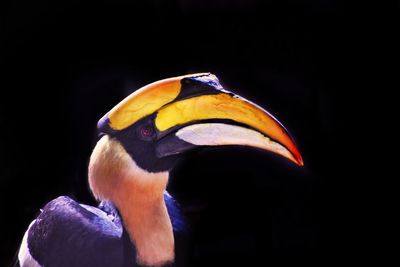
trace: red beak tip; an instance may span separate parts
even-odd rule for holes
[[[296,159],[296,162],[298,166],[303,167],[304,166],[304,162],[302,158],[303,157],[300,157]]]

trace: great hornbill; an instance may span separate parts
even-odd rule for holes
[[[216,77],[209,73],[200,73],[161,80],[148,85],[132,93],[99,120],[97,127],[102,136],[96,145],[90,158],[88,174],[90,188],[100,205],[96,207],[80,204],[68,197],[59,197],[46,204],[39,215],[30,225],[23,238],[18,255],[17,265],[25,267],[98,266],[130,267],[139,265],[158,266],[175,263],[175,246],[176,236],[182,228],[182,218],[172,199],[165,190],[169,176],[169,171],[184,152],[200,146],[239,145],[255,147],[277,153],[302,166],[303,160],[293,140],[284,127],[268,112],[251,102],[223,88]]]

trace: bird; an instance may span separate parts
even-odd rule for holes
[[[160,80],[149,84],[131,93],[102,117],[97,124],[99,139],[90,157],[88,169],[88,181],[91,192],[99,203],[97,207],[81,204],[67,196],[61,196],[49,202],[41,209],[39,214],[30,224],[23,237],[18,252],[15,266],[26,267],[69,267],[92,266],[102,267],[109,266],[119,267],[148,266],[178,266],[180,255],[176,244],[185,233],[186,223],[177,203],[166,190],[171,170],[179,159],[187,152],[197,148],[232,145],[253,147],[280,155],[299,166],[305,165],[296,143],[284,126],[270,113],[256,104],[224,88],[213,73],[196,73]]]

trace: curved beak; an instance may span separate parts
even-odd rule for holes
[[[150,85],[144,90],[134,93],[118,105],[106,115],[110,127],[117,130],[131,124],[141,116],[154,114],[154,125],[157,131],[157,155],[161,157],[178,154],[198,146],[240,145],[254,147],[274,152],[287,158],[300,166],[304,166],[302,157],[293,139],[283,125],[267,111],[255,104],[231,92],[224,90],[215,76],[209,73],[190,75],[167,79]]]
[[[265,110],[241,97],[228,92],[221,92],[217,94],[202,95],[174,102],[163,107],[158,111],[155,120],[155,124],[158,130],[162,132],[166,132],[170,129],[175,129],[174,134],[180,139],[188,143],[198,146],[239,145],[255,147],[271,151],[286,157],[300,166],[303,166],[303,161],[300,153],[293,139],[281,123]]]

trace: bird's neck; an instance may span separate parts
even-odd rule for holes
[[[174,241],[173,230],[164,199],[164,192],[168,177],[167,173],[152,174],[148,173],[152,177],[140,177],[154,183],[152,190],[149,190],[149,186],[139,187],[137,181],[138,177],[131,179],[128,177],[120,182],[118,186],[118,196],[114,196],[114,201],[120,212],[125,226],[131,239],[136,247],[138,263],[150,266],[160,266],[174,260]]]

